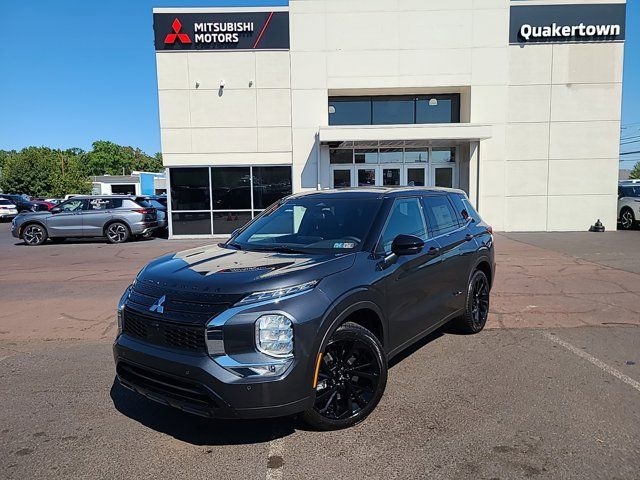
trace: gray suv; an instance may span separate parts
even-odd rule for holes
[[[12,233],[14,237],[22,239],[26,245],[34,246],[43,244],[49,237],[56,244],[70,237],[105,237],[109,243],[122,243],[134,236],[148,235],[158,228],[156,209],[147,202],[132,196],[76,196],[45,212],[31,212],[18,215],[12,222]]]

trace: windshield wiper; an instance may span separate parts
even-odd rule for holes
[[[236,248],[238,250],[243,250],[243,246],[236,242],[230,242],[225,245],[227,245]]]

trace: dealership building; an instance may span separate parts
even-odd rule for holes
[[[154,27],[162,149],[170,198],[170,236],[223,236],[238,228],[278,198],[296,192],[330,188],[416,185],[463,188],[486,221],[501,231],[584,231],[599,218],[608,229],[615,229],[626,3],[622,1],[472,0],[291,0],[288,7],[256,8],[154,8]]]

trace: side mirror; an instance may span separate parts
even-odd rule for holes
[[[419,253],[423,249],[424,245],[424,241],[418,237],[411,235],[399,234],[393,241],[391,250],[395,254],[399,256],[406,255],[413,255]]]
[[[63,210],[60,207],[56,206],[57,207],[53,207],[50,211],[52,214],[56,214],[61,212]]]

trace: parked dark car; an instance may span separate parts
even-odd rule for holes
[[[156,209],[158,226],[158,230],[164,230],[168,227],[167,212],[167,201],[165,196],[140,196],[135,199],[144,201]]]
[[[22,239],[27,245],[33,246],[42,245],[48,238],[56,244],[73,237],[105,237],[109,243],[123,243],[132,237],[146,235],[157,228],[157,216],[155,208],[143,200],[137,200],[131,196],[75,196],[47,211],[20,214],[12,220],[12,233],[14,237]]]
[[[21,195],[15,194],[0,194],[0,198],[3,198],[10,201],[15,205],[19,213],[28,212],[47,211],[48,207],[45,203],[37,202],[33,202],[28,200]]]
[[[294,195],[277,202],[222,244],[198,248],[158,258],[144,267],[118,303],[119,332],[113,349],[119,383],[155,401],[208,417],[253,418],[300,414],[310,425],[321,430],[349,427],[369,416],[386,389],[388,360],[450,320],[463,333],[481,332],[488,317],[490,292],[495,270],[492,229],[476,213],[461,190],[410,187],[333,190]]]

